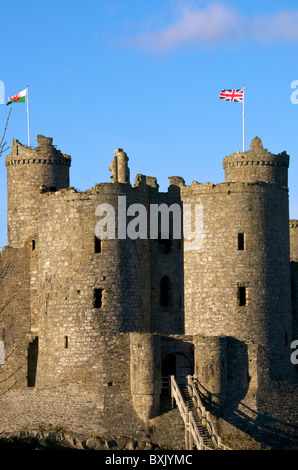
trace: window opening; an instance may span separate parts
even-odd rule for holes
[[[238,233],[238,250],[241,251],[245,250],[245,234],[243,233]]]
[[[245,306],[247,302],[246,293],[246,287],[242,286],[240,287],[238,287],[238,298],[239,306]]]
[[[102,308],[102,301],[103,293],[103,289],[97,288],[95,289],[94,290],[94,308]]]
[[[163,307],[169,307],[170,303],[171,292],[170,283],[170,279],[166,276],[165,276],[161,279],[160,284],[160,306]]]
[[[101,239],[97,237],[95,237],[94,241],[94,245],[95,253],[101,253],[102,249],[101,243]]]
[[[28,367],[27,374],[27,383],[28,387],[35,387],[37,369],[38,353],[38,337],[36,337],[33,341],[29,343],[28,349],[28,353],[27,366]]]

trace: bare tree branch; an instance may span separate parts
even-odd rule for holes
[[[0,142],[0,157],[1,157],[3,152],[7,150],[10,147],[6,147],[7,142],[4,141],[5,136],[8,124],[9,118],[11,113],[11,109],[10,109],[6,122],[4,132],[2,138]]]

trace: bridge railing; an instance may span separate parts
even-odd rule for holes
[[[171,376],[171,389],[172,405],[174,400],[175,400],[177,406],[185,425],[185,441],[187,450],[192,450],[194,445],[195,445],[198,450],[209,450],[208,446],[205,445],[202,437],[194,419],[192,412],[188,410],[188,408],[184,401],[183,397],[174,376]]]
[[[188,408],[184,400],[179,387],[173,375],[170,377],[172,406],[175,401],[185,425],[185,434],[186,450],[192,450],[194,445],[199,450],[213,450],[203,442],[203,438],[197,426],[192,412]],[[212,422],[210,413],[204,407],[198,392],[192,376],[187,376],[187,385],[191,396],[194,400],[203,425],[207,427],[210,436],[211,436],[215,449],[220,450],[231,450],[221,442],[221,439],[216,430]]]
[[[200,416],[201,416],[202,424],[206,426],[211,437],[214,445],[216,449],[221,450],[231,450],[229,447],[223,444],[221,438],[218,434],[213,424],[210,412],[204,407],[201,399],[195,382],[193,377],[189,375],[187,378],[187,384],[189,392],[195,403]]]

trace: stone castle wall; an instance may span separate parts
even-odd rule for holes
[[[9,245],[1,253],[0,266],[11,268],[1,282],[3,304],[0,334],[5,346],[5,363],[0,365],[0,408],[1,428],[12,430],[29,426],[64,426],[73,431],[109,435],[116,431],[120,435],[161,436],[169,415],[160,411],[164,396],[164,379],[173,374],[182,382],[187,374],[196,375],[210,410],[221,417],[221,430],[239,428],[238,412],[244,413],[249,423],[256,418],[267,424],[265,415],[294,422],[296,415],[267,399],[271,392],[277,396],[277,383],[297,380],[290,362],[290,344],[297,331],[297,291],[296,222],[291,220],[289,233],[287,174],[289,158],[285,153],[273,155],[263,148],[260,138],[254,139],[248,152],[224,158],[225,182],[217,185],[193,183],[187,187],[182,177],[172,176],[167,193],[159,192],[156,178],[138,174],[131,186],[127,154],[118,148],[110,167],[112,183],[99,183],[89,190],[79,192],[69,186],[70,157],[57,150],[50,139],[38,135],[38,147],[30,150],[14,140],[11,153],[6,160],[8,179],[8,221]],[[184,227],[191,220],[199,235],[194,246],[192,240],[175,238],[173,229],[177,213],[181,214]],[[155,237],[150,239],[153,206],[174,209],[164,212],[163,217],[170,222],[170,238],[165,235],[160,224]],[[100,231],[103,216],[108,228],[115,229],[115,237],[106,238]],[[175,429],[180,429],[179,415],[169,419]],[[283,393],[292,401],[294,389],[285,387]],[[141,236],[133,239],[126,233],[136,233],[138,228]],[[147,224],[139,217],[143,210]]]

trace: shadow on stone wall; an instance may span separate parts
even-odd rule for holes
[[[282,449],[291,448],[298,448],[298,428],[297,423],[298,405],[298,396],[297,385],[286,381],[272,381],[264,371],[266,363],[261,360],[262,354],[259,350],[258,388],[255,393],[249,389],[250,382],[248,349],[246,344],[234,338],[228,337],[226,350],[227,370],[226,393],[218,394],[213,394],[199,384],[203,403],[210,412],[219,419],[219,424],[223,431],[223,436],[227,434],[238,436],[245,435],[258,442],[262,448],[269,447]]]
[[[240,431],[251,437],[253,439],[260,443],[261,447],[270,447],[278,449],[291,449],[298,448],[298,427],[285,421],[276,418],[267,413],[257,412],[247,406],[242,402],[240,402],[238,408],[231,411],[230,414],[224,413],[223,419]]]

